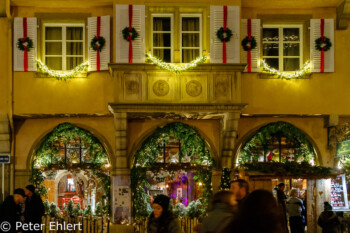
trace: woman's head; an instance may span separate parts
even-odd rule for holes
[[[299,195],[300,193],[298,188],[293,188],[290,193],[291,196],[294,197],[299,197]]]
[[[226,204],[230,206],[233,206],[237,204],[237,202],[234,193],[230,191],[220,191],[216,193],[215,194],[213,198],[212,203],[213,206],[218,203],[222,203]]]
[[[156,219],[157,218],[161,217],[163,213],[168,211],[170,199],[168,196],[161,194],[156,196],[153,202],[153,215]]]

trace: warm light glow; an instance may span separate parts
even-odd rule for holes
[[[53,77],[60,80],[65,80],[69,78],[73,78],[84,71],[85,71],[88,66],[88,62],[87,61],[77,66],[72,70],[68,71],[57,71],[49,69],[41,60],[37,59],[36,61],[39,72],[46,74],[50,77]]]
[[[290,80],[288,79],[293,79],[302,77],[309,73],[310,73],[310,63],[308,60],[301,69],[297,71],[293,72],[281,72],[275,69],[270,67],[264,60],[261,60],[260,64],[263,69],[264,73],[266,73],[277,76],[278,78],[285,79]]]
[[[202,186],[202,182],[199,182],[199,186]]]

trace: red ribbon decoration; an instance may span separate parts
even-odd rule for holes
[[[227,28],[227,6],[224,6],[223,11],[224,9],[223,16],[224,14],[224,19],[223,26],[225,32]],[[226,40],[224,40],[223,43],[223,63],[226,64],[227,62],[226,46]]]
[[[131,32],[132,28],[132,24],[133,10],[133,6],[131,5],[129,5],[129,32]],[[130,37],[129,44],[129,63],[132,63],[133,56],[132,41]]]
[[[24,71],[28,71],[28,55],[27,46],[24,46]],[[27,19],[25,16],[23,19],[23,34],[24,42],[27,38]]]
[[[325,47],[322,47],[321,54],[321,59],[320,72],[323,73],[324,71],[324,53]],[[324,34],[324,19],[321,19],[321,26],[320,24],[321,28],[320,29],[321,33],[321,37],[322,41],[325,41]]]
[[[96,70],[99,71],[100,71],[100,52],[99,47],[100,46],[96,45],[97,51],[96,49],[97,54],[95,55],[97,55],[96,60]],[[99,15],[97,18],[97,36],[96,34],[97,40],[100,36],[101,24],[101,18]]]
[[[247,52],[247,64],[248,64],[247,68],[247,72],[251,72],[251,50],[250,48]],[[247,22],[247,28],[248,40],[251,41],[252,41],[251,32],[251,19],[248,19]]]

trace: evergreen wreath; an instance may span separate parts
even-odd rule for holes
[[[135,28],[133,26],[130,31],[129,28],[129,27],[126,27],[122,30],[123,38],[128,41],[132,41],[136,39],[139,35]]]
[[[94,38],[92,39],[90,44],[92,49],[95,51],[99,50],[101,53],[101,49],[102,50],[104,46],[106,41],[104,37],[100,36],[94,36]]]
[[[231,30],[228,28],[224,29],[222,26],[217,32],[216,34],[218,39],[220,39],[221,42],[226,42],[230,41],[230,37],[231,38],[233,34]]]
[[[256,47],[257,43],[254,37],[252,35],[251,37],[247,36],[241,41],[242,48],[243,46],[244,51],[250,51],[254,49]]]
[[[28,53],[32,47],[33,49],[33,41],[28,37],[24,38],[18,38],[17,45],[17,46],[21,51],[25,51],[23,50],[27,49]]]
[[[330,39],[326,37],[319,37],[319,38],[315,40],[315,46],[318,51],[327,51],[331,48],[332,44],[330,41]]]

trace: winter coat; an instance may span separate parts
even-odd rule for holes
[[[288,201],[286,205],[287,212],[289,216],[290,217],[301,216],[304,208],[303,203],[301,199],[297,197],[291,197]]]
[[[168,211],[164,213],[158,218],[154,218],[154,214],[152,213],[148,220],[147,233],[182,233],[179,221],[178,220],[171,212]]]
[[[237,207],[231,207],[224,203],[218,203],[214,206],[213,210],[208,213],[208,216],[203,219],[203,222],[200,229],[200,233],[212,233],[221,232],[228,227],[231,222],[233,221],[235,216],[237,212]]]
[[[20,215],[21,207],[14,202],[14,198],[11,194],[10,196],[8,196],[0,206],[0,224],[6,221],[10,224],[11,228],[8,232],[9,233],[15,233],[19,231],[16,231],[16,222],[20,221],[19,217]]]
[[[42,220],[42,217],[45,213],[45,208],[41,199],[40,196],[34,193],[31,197],[27,197],[25,205],[25,212],[24,214],[25,218],[25,222],[28,223],[37,224],[41,224]],[[32,231],[35,232],[41,232],[41,230],[39,231]]]
[[[340,233],[341,231],[341,224],[339,219],[335,212],[331,211],[323,211],[319,217],[318,220],[318,224],[321,228],[322,226],[322,233]]]

